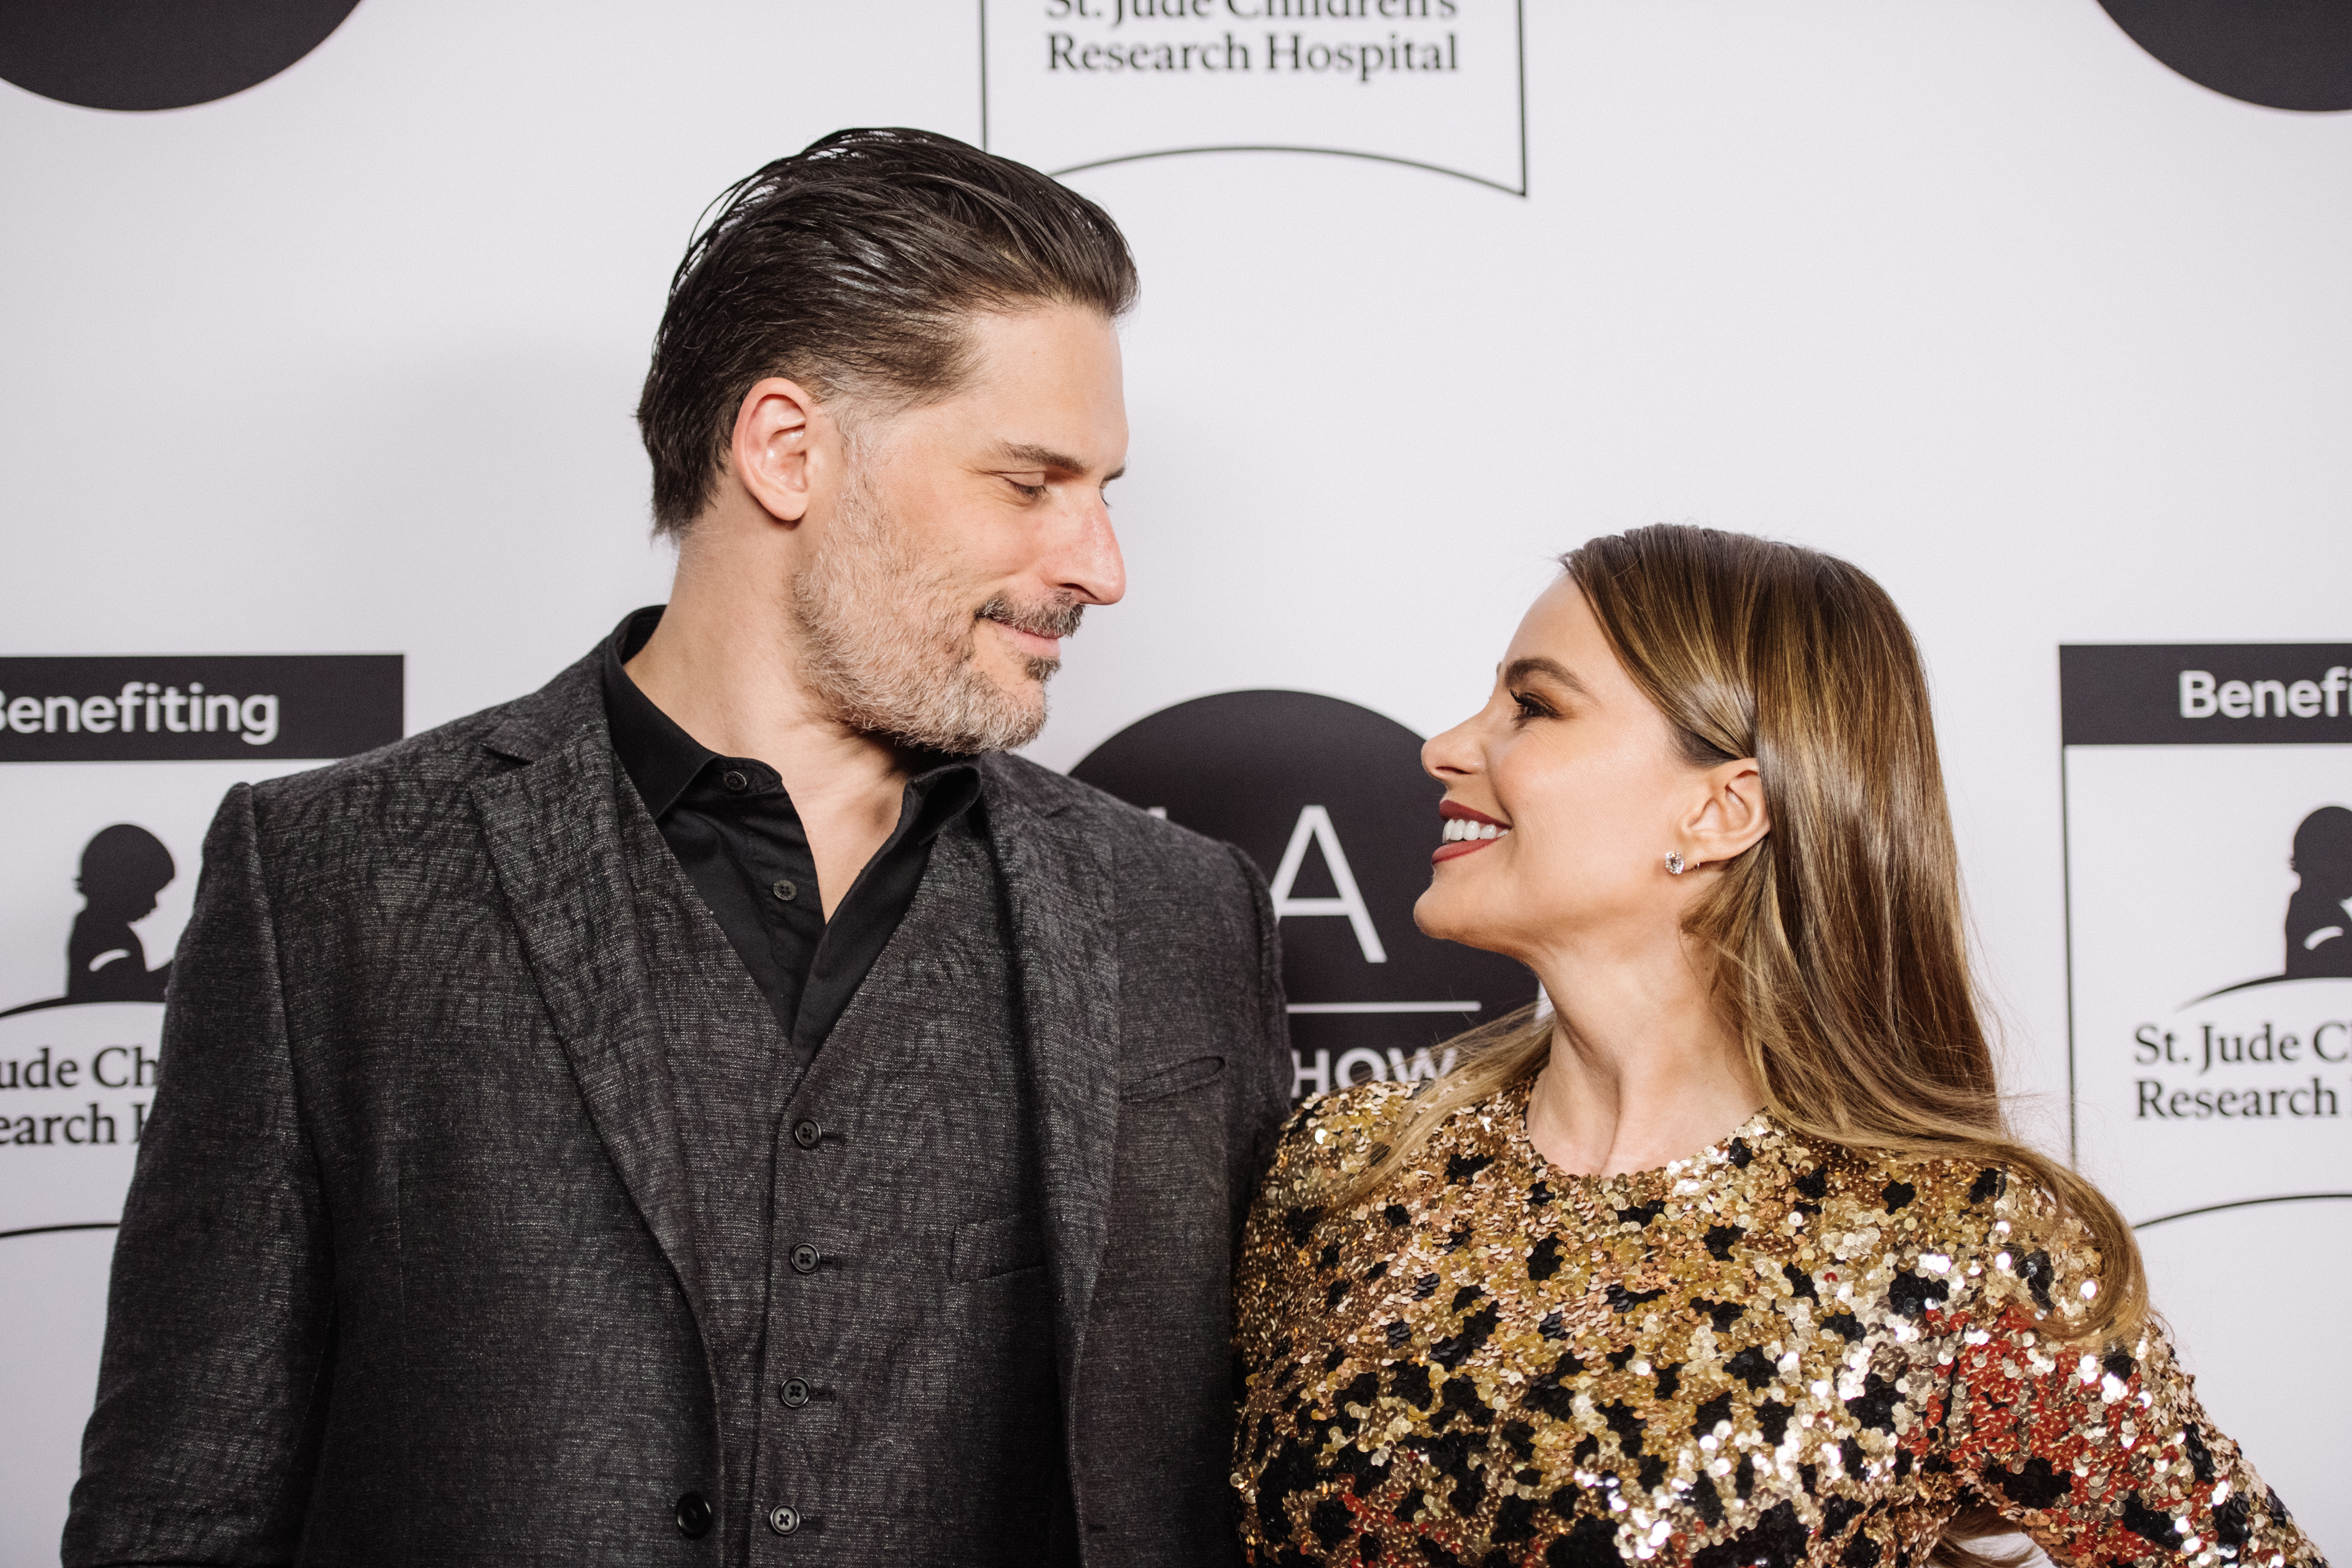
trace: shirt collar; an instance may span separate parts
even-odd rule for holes
[[[614,752],[655,821],[662,817],[716,753],[694,740],[639,689],[623,667],[642,647],[662,617],[665,605],[641,607],[624,618],[605,645],[603,661],[603,694]]]
[[[718,754],[696,741],[639,689],[623,666],[641,649],[662,617],[666,605],[653,605],[635,610],[623,619],[604,646],[602,679],[604,704],[614,752],[654,819],[658,822]],[[933,752],[908,755],[908,789],[916,805],[912,824],[916,832],[927,837],[975,804],[981,793],[980,771],[971,759]]]
[[[907,788],[915,805],[913,833],[925,839],[936,835],[950,822],[968,812],[980,797],[982,787],[980,770],[971,759],[931,754],[910,763],[925,770],[911,775]]]

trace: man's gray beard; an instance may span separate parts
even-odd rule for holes
[[[1038,688],[1032,698],[1008,691],[976,665],[980,619],[999,619],[1049,636],[1075,632],[1082,607],[1068,602],[1025,611],[1000,598],[974,611],[938,574],[927,572],[863,483],[854,478],[815,559],[790,585],[790,611],[802,640],[805,679],[835,719],[851,729],[909,747],[961,755],[1015,749],[1036,738],[1047,717],[1042,684],[1056,671],[1059,660],[1026,657],[1024,673]]]

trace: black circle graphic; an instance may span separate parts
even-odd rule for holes
[[[326,39],[356,6],[355,0],[0,0],[0,79],[58,101],[102,110],[154,111],[218,100],[268,79],[301,59]]]
[[[1282,919],[1285,977],[1302,1091],[1370,1078],[1426,1076],[1444,1057],[1418,1054],[1468,1027],[1500,1017],[1535,999],[1534,976],[1514,961],[1423,936],[1412,924],[1412,907],[1430,880],[1430,854],[1438,845],[1440,786],[1419,767],[1420,738],[1391,719],[1336,698],[1297,691],[1253,689],[1198,699],[1146,717],[1104,742],[1073,771],[1076,777],[1183,826],[1243,847],[1290,906]],[[1357,900],[1370,936],[1347,905]]]
[[[2340,0],[2100,0],[2111,18],[2150,55],[2179,74],[2211,89],[2251,103],[2291,110],[2330,111],[2352,109],[2352,6]]]

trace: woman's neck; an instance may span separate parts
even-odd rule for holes
[[[1567,953],[1536,964],[1555,1011],[1550,1056],[1530,1098],[1528,1131],[1536,1150],[1551,1165],[1575,1174],[1611,1175],[1656,1167],[1697,1152],[1739,1126],[1762,1104],[1765,1097],[1738,1041],[1711,1002],[1706,977],[1681,939],[1654,952],[1592,959]]]

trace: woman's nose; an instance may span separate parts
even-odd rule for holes
[[[1477,749],[1469,733],[1470,724],[1466,721],[1426,741],[1421,750],[1421,762],[1425,773],[1442,781],[1476,772]]]

